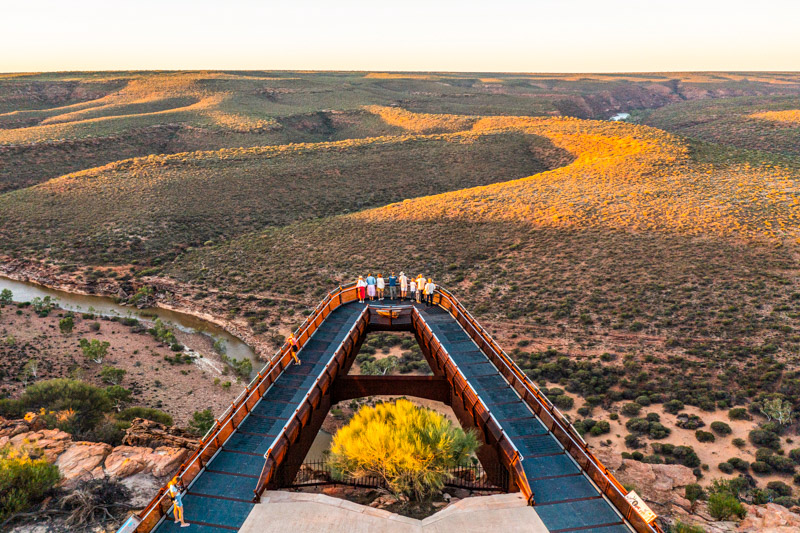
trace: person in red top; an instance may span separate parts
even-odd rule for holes
[[[297,355],[300,349],[299,344],[293,333],[291,333],[287,341],[290,345],[291,355],[295,362],[295,364],[300,365],[301,363]]]

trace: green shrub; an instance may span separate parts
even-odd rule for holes
[[[699,484],[693,483],[685,486],[685,498],[693,503],[699,499],[703,499],[705,496],[705,492]]]
[[[639,440],[638,436],[631,434],[626,435],[624,440],[627,447],[633,449],[640,448],[644,445]]]
[[[12,292],[8,289],[3,289],[0,293],[0,306],[5,305],[11,305],[13,302],[13,296]]]
[[[733,468],[741,472],[745,472],[750,468],[750,463],[738,457],[734,457],[727,460],[727,462],[733,466]]]
[[[708,504],[709,513],[717,520],[724,521],[729,519],[735,516],[739,518],[744,518],[746,512],[743,506],[734,495],[722,492],[713,494],[709,497]]]
[[[58,467],[49,463],[43,458],[31,458],[27,453],[15,450],[8,445],[0,449],[0,523],[4,522],[11,515],[26,510],[43,498],[55,485],[60,477]]]
[[[631,417],[638,415],[641,410],[641,406],[636,403],[627,403],[622,406],[621,410],[622,414]]]
[[[574,405],[574,399],[571,397],[564,394],[561,394],[551,398],[551,400],[558,408],[567,410],[572,408]]]
[[[787,457],[778,455],[773,455],[768,457],[765,461],[771,468],[778,472],[787,473],[794,473],[796,468],[794,461]]]
[[[626,428],[633,433],[642,434],[647,433],[651,424],[647,420],[640,418],[632,418],[626,422]]]
[[[780,496],[792,496],[792,488],[784,482],[780,481],[772,481],[767,483],[767,489],[772,491]]]
[[[789,457],[793,460],[798,463],[800,463],[800,448],[796,448],[789,451]]]
[[[723,422],[719,421],[715,421],[710,424],[710,429],[716,434],[721,436],[725,436],[730,435],[732,431],[731,427],[727,424]]]
[[[199,436],[205,435],[214,423],[214,417],[212,412],[209,408],[202,411],[195,411],[192,416],[192,419],[189,424],[189,429]]]
[[[671,434],[671,430],[658,422],[651,422],[649,427],[648,434],[651,439],[660,439],[665,438]]]
[[[594,436],[599,436],[603,434],[606,434],[610,432],[610,426],[609,422],[605,421],[599,421],[594,424],[589,433]]]
[[[650,405],[652,403],[651,402],[650,398],[646,395],[642,395],[638,397],[633,401],[641,406],[645,407]]]
[[[747,420],[751,418],[748,413],[746,409],[742,407],[733,408],[728,411],[728,417],[732,420]]]
[[[101,364],[106,356],[110,343],[107,341],[100,341],[96,339],[89,340],[85,339],[80,339],[79,344],[83,353],[84,357],[96,363]]]
[[[59,378],[36,383],[28,387],[20,398],[21,405],[29,411],[37,411],[42,408],[56,413],[70,411],[74,414],[57,424],[64,431],[79,435],[94,428],[112,408],[113,404],[104,390],[81,381]]]
[[[732,442],[732,444],[738,448],[742,448],[746,445],[746,441],[744,439],[738,438],[734,438],[731,442]]]
[[[761,461],[756,461],[751,463],[750,467],[753,472],[757,474],[767,474],[772,471],[771,467],[765,462]]]
[[[126,373],[126,370],[110,366],[104,366],[100,374],[101,380],[105,383],[115,385],[119,385]]]
[[[689,524],[687,524],[679,520],[677,520],[670,528],[667,533],[705,533],[705,529],[700,526],[696,526]]]
[[[160,423],[171,427],[174,423],[172,416],[167,413],[157,409],[145,407],[135,406],[123,410],[115,416],[119,420],[129,422],[136,418],[140,418]]]
[[[774,449],[778,449],[780,446],[780,439],[778,435],[772,432],[759,429],[750,431],[749,436],[750,441],[757,446],[761,446]]]
[[[66,316],[59,321],[59,328],[62,333],[66,335],[70,334],[73,330],[74,326],[74,320],[72,316]]]
[[[719,463],[718,468],[721,471],[726,474],[732,474],[734,471],[734,467],[728,462]]]
[[[679,400],[673,399],[663,404],[664,411],[672,414],[676,414],[684,408],[684,403]]]
[[[701,430],[696,430],[695,435],[698,441],[703,443],[708,442],[714,442],[715,440],[713,433]]]
[[[789,496],[780,496],[773,499],[773,503],[780,505],[789,509],[797,505],[798,501]]]

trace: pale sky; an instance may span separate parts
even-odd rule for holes
[[[351,0],[220,1],[200,0],[0,0],[0,72],[157,69],[363,70],[510,72],[614,72],[709,70],[800,70],[800,0],[527,0],[400,0],[395,2]]]

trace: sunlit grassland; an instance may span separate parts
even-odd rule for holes
[[[57,178],[39,186],[0,195],[0,233],[4,239],[0,252],[83,262],[159,262],[190,246],[200,246],[210,240],[228,239],[263,228],[372,207],[407,198],[500,181],[543,171],[570,159],[545,139],[513,132],[495,131],[432,135],[412,135],[319,143],[229,149],[159,156],[122,161]]]

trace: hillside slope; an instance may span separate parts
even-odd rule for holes
[[[263,228],[386,204],[398,200],[534,174],[570,160],[568,156],[545,139],[516,132],[487,131],[436,135],[416,135],[270,147],[229,149],[127,160],[54,179],[44,184],[0,196],[0,252],[83,262],[102,263],[146,262],[156,263],[188,246],[198,246],[209,240],[227,239]]]

